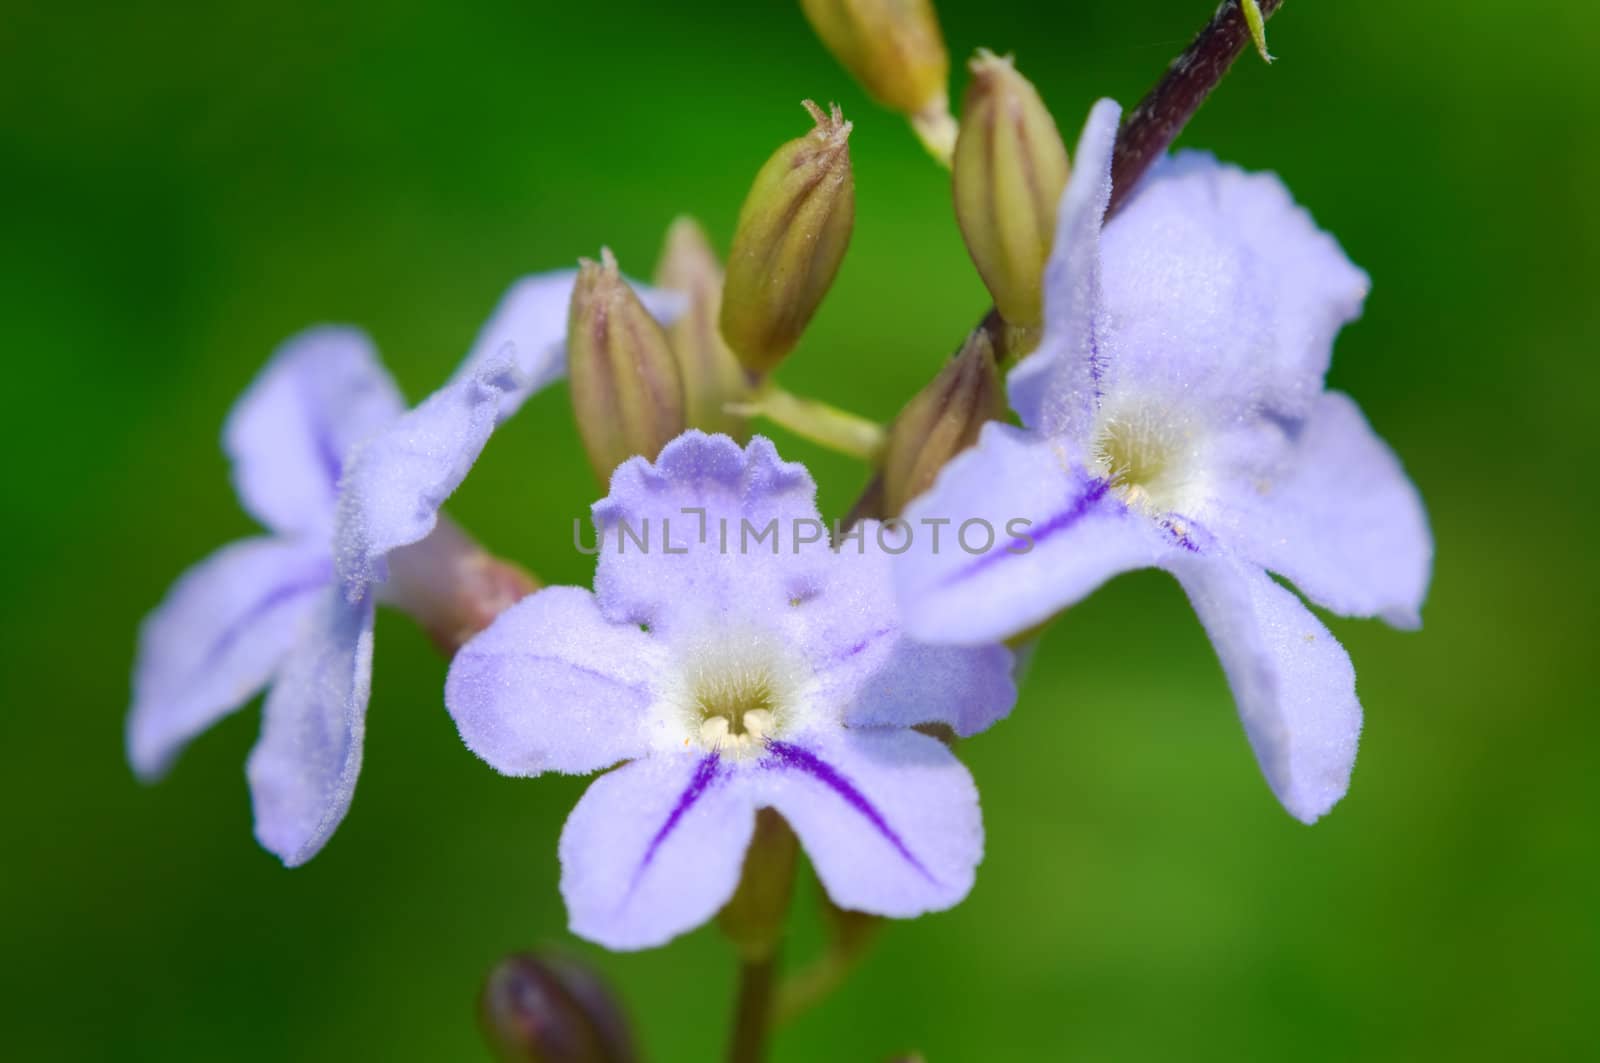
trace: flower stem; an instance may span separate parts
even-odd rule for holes
[[[787,1024],[824,1000],[839,988],[866,955],[883,921],[880,917],[838,908],[822,891],[823,910],[830,927],[830,939],[824,953],[785,980],[778,993],[776,1009],[776,1023],[780,1026]]]
[[[764,1059],[773,1019],[776,971],[785,922],[792,897],[799,843],[790,827],[773,809],[759,811],[738,887],[717,918],[720,927],[740,954],[740,978],[728,1055],[730,1063],[753,1063]]]
[[[1252,39],[1252,19],[1263,23],[1281,7],[1284,0],[1259,0],[1257,13],[1248,18],[1239,0],[1226,0],[1190,44],[1170,65],[1165,75],[1126,118],[1115,144],[1112,166],[1112,190],[1107,216],[1114,214],[1147,170],[1168,148]]]
[[[830,449],[869,463],[875,463],[881,454],[887,438],[887,430],[876,422],[817,400],[801,398],[774,384],[767,384],[747,402],[727,404],[727,412],[741,416],[761,416],[803,437]]]
[[[761,1063],[766,1059],[768,1038],[772,1027],[778,950],[774,949],[761,958],[745,958],[741,963],[734,1020],[728,1054],[729,1063]]]

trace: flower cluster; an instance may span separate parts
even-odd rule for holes
[[[141,630],[128,731],[129,758],[141,777],[159,777],[190,739],[266,687],[262,731],[247,768],[259,842],[291,866],[315,856],[348,812],[359,772],[378,604],[394,606],[424,627],[450,662],[442,699],[467,748],[506,776],[598,772],[560,835],[561,887],[574,933],[618,950],[657,946],[721,913],[761,923],[759,910],[773,844],[802,847],[835,909],[903,919],[956,905],[969,893],[985,844],[976,786],[954,747],[1010,714],[1017,693],[1014,654],[1044,625],[1118,572],[1159,567],[1179,580],[1215,647],[1268,786],[1291,815],[1309,824],[1347,791],[1362,721],[1346,651],[1278,575],[1326,610],[1418,627],[1433,549],[1420,497],[1352,400],[1323,386],[1337,332],[1359,314],[1370,282],[1279,182],[1188,151],[1119,170],[1119,107],[1097,102],[1070,158],[1039,95],[1007,59],[980,52],[959,122],[946,112],[944,55],[930,5],[852,3],[804,5],[823,37],[952,169],[958,223],[996,308],[888,429],[783,391],[772,380],[832,283],[855,223],[849,121],[808,103],[816,128],[780,147],[756,177],[724,271],[693,222],[674,224],[655,290],[627,282],[612,256],[515,284],[445,385],[409,410],[363,333],[320,327],[287,341],[237,403],[223,433],[240,502],[271,534],[226,546],[184,574]],[[500,423],[566,372],[584,454],[606,488],[592,508],[594,587],[547,586],[487,550],[441,512]],[[757,414],[873,464],[874,484],[847,519],[823,522],[811,474],[747,428]],[[562,979],[531,959],[508,973],[565,1000]],[[735,935],[764,952],[773,927]]]

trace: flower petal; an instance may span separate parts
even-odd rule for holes
[[[916,546],[900,558],[894,569],[895,584],[907,630],[916,638],[938,642],[979,643],[1015,635],[1078,601],[1116,573],[1151,565],[1179,546],[1155,521],[1126,507],[1103,482],[1088,475],[1050,439],[1038,439],[1009,426],[993,423],[984,427],[978,443],[946,465],[932,489],[908,507],[906,517],[917,535]],[[936,549],[924,526],[936,519],[949,522]]]
[[[404,403],[366,334],[352,327],[324,326],[307,329],[283,343],[231,411],[224,429],[224,448],[232,460],[235,487],[245,508],[267,527],[281,534],[327,532],[333,517],[337,484],[350,448],[400,414]]]
[[[1056,231],[1044,281],[1046,321],[1039,348],[1015,367],[1008,376],[1008,397],[1024,424],[1051,434],[1080,440],[1087,436],[1107,367],[1110,331],[1104,315],[1100,270],[1100,229],[1111,191],[1111,162],[1121,111],[1116,102],[1103,98],[1092,108],[1073,157],[1073,169],[1059,207]]]
[[[1370,283],[1330,235],[1320,230],[1274,174],[1250,174],[1201,153],[1185,152],[1156,165],[1101,235],[1101,272],[1106,313],[1115,324],[1115,358],[1107,368],[1107,389],[1158,393],[1220,424],[1264,409],[1280,417],[1302,417],[1322,389],[1334,339],[1342,325],[1357,318]]]
[[[568,269],[531,275],[513,283],[481,330],[451,384],[477,375],[491,362],[510,356],[518,372],[516,385],[507,390],[497,411],[501,423],[513,415],[530,396],[563,375],[566,369],[565,345],[570,298],[577,271]],[[652,315],[667,325],[682,310],[683,297],[630,282]]]
[[[1250,742],[1269,785],[1291,815],[1309,824],[1331,809],[1347,790],[1356,755],[1362,717],[1350,658],[1329,631],[1292,593],[1279,586],[1258,566],[1222,557],[1184,558],[1169,566],[1184,587],[1223,664]]]
[[[841,907],[885,916],[908,917],[953,906],[968,894],[983,853],[983,830],[976,788],[965,766],[938,740],[907,730],[863,730],[819,734],[793,743],[773,742],[761,763],[757,782],[758,804],[775,808],[796,832],[831,899]]]
[[[587,589],[552,586],[529,596],[500,615],[458,652],[450,667],[445,690],[445,702],[467,746],[497,770],[508,775],[535,775],[548,771],[585,774],[642,754],[648,746],[645,713],[652,700],[651,681],[662,669],[658,644],[635,625],[607,623]]]
[[[1228,544],[1245,557],[1292,580],[1313,602],[1342,615],[1380,616],[1399,627],[1417,627],[1430,576],[1433,546],[1422,501],[1391,449],[1374,433],[1351,398],[1332,391],[1321,396],[1293,442],[1284,476],[1273,481],[1244,483],[1221,502],[1230,525]]]
[[[366,712],[369,699],[373,642],[373,605],[370,598],[352,604],[338,587],[329,587],[321,596],[266,700],[261,735],[249,758],[247,772],[254,807],[256,836],[262,845],[290,866],[302,865],[320,850],[347,813],[361,765]]]
[[[332,584],[332,566],[325,552],[283,539],[256,538],[227,545],[184,573],[142,625],[134,677],[134,699],[127,726],[128,756],[137,774],[148,780],[161,776],[188,741],[252,697],[270,679],[290,649],[318,591]]]
[[[612,476],[609,495],[593,506],[600,553],[594,587],[603,613],[610,620],[648,623],[653,630],[669,639],[723,616],[762,616],[786,607],[790,599],[810,585],[832,556],[815,504],[815,484],[802,464],[782,462],[769,439],[757,436],[743,449],[727,436],[690,431],[669,442],[653,465],[638,456],[620,465]]]
[[[465,478],[497,424],[503,397],[521,386],[519,374],[507,359],[485,361],[475,374],[454,380],[355,449],[341,485],[335,534],[335,554],[339,575],[349,595],[363,594],[373,582],[386,580],[384,560],[389,551],[424,539],[435,527],[440,507]]]
[[[1006,715],[1016,700],[1012,653],[1000,644],[965,647],[918,643],[904,632],[892,589],[893,555],[875,547],[879,525],[869,520],[860,526],[866,547],[861,553],[847,547],[838,552],[818,593],[783,612],[789,639],[802,649],[822,683],[821,701],[841,707],[845,725],[910,727],[921,724],[946,724],[962,737],[978,733]]]
[[[657,946],[711,918],[733,896],[756,820],[750,794],[716,755],[680,754],[637,760],[608,773],[591,784],[567,821],[560,840],[561,884],[572,932],[617,951]]]

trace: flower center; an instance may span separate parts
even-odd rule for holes
[[[1141,407],[1104,414],[1095,430],[1090,459],[1128,505],[1158,515],[1186,508],[1186,498],[1194,484],[1197,461],[1196,435],[1183,418],[1161,409]]]
[[[775,722],[774,710],[777,700],[770,676],[759,670],[737,670],[703,675],[692,693],[700,721],[699,733],[702,741],[711,744],[736,744],[746,739],[761,740],[772,730]]]
[[[730,636],[705,639],[684,655],[684,666],[671,701],[686,733],[684,741],[735,758],[760,754],[768,741],[792,727],[803,707],[804,674],[774,640],[755,633],[743,632]]]

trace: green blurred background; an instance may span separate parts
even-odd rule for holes
[[[410,396],[440,382],[511,279],[611,246],[634,274],[648,274],[668,220],[692,211],[724,249],[746,184],[770,149],[807,127],[799,98],[838,99],[854,122],[859,217],[850,257],[784,382],[885,418],[923,381],[987,305],[949,216],[947,183],[899,121],[870,105],[815,42],[793,4],[722,0],[650,3],[66,5],[10,0],[0,18],[0,340],[5,362],[4,602],[0,633],[0,994],[9,1059],[480,1059],[472,999],[485,966],[516,945],[568,943],[617,979],[655,1060],[709,1060],[721,1051],[733,979],[728,948],[708,929],[655,952],[610,957],[569,940],[558,895],[555,838],[582,780],[503,780],[463,749],[440,703],[444,664],[403,616],[382,616],[365,769],[351,816],[321,857],[291,874],[254,844],[241,765],[258,729],[254,705],[198,741],[160,787],[135,784],[120,746],[135,626],[183,567],[252,527],[234,503],[216,440],[225,411],[278,341],[312,321],[349,320],[369,328]],[[1439,554],[1423,632],[1333,621],[1357,663],[1368,723],[1350,797],[1310,830],[1284,815],[1256,773],[1215,658],[1176,586],[1158,574],[1119,578],[1053,628],[1014,718],[963,748],[982,788],[990,845],[973,894],[955,911],[892,927],[847,991],[784,1032],[779,1060],[876,1060],[905,1047],[953,1060],[1573,1058],[1594,1047],[1600,971],[1593,556],[1600,155],[1599,8],[1560,0],[1387,3],[1293,1],[1270,26],[1276,67],[1248,56],[1183,139],[1251,167],[1276,169],[1376,282],[1364,319],[1341,337],[1333,373],[1405,459],[1429,502]],[[1094,96],[1134,102],[1215,6],[1211,0],[942,1],[951,52],[1014,48],[1071,141]],[[560,388],[539,397],[496,438],[451,510],[483,539],[557,582],[587,582],[591,563],[570,548],[570,522],[595,496]],[[848,506],[861,472],[780,434],[785,454],[813,462],[828,513]],[[797,918],[797,957],[819,939],[809,896]]]

